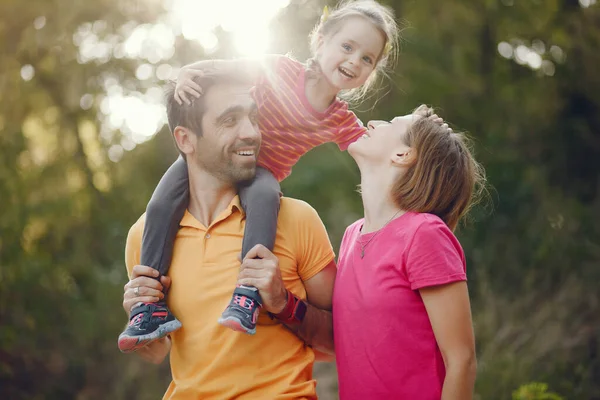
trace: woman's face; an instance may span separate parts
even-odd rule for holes
[[[387,164],[404,156],[410,151],[410,147],[406,144],[405,137],[407,131],[414,122],[423,117],[418,114],[411,114],[394,118],[390,122],[377,120],[369,121],[367,125],[368,129],[367,133],[349,146],[348,151],[351,156],[359,163],[363,160],[371,164],[375,163],[378,164],[383,163]]]

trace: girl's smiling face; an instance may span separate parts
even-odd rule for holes
[[[366,19],[360,16],[354,16],[348,18],[337,31],[327,36],[320,38],[317,50],[317,59],[322,73],[327,81],[338,90],[347,90],[357,88],[364,84],[374,70],[382,54],[385,44],[385,34]]]

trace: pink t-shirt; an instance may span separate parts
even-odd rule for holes
[[[441,219],[432,214],[408,212],[391,222],[366,246],[364,258],[360,259],[361,245],[374,236],[376,232],[361,235],[362,219],[347,228],[341,244],[333,300],[333,316],[336,360],[339,377],[339,394],[341,400],[378,399],[439,400],[445,375],[445,367],[425,307],[417,289],[466,280],[466,265],[463,251],[456,237]]]

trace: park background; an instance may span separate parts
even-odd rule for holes
[[[120,304],[125,277],[124,244],[128,229],[141,214],[159,178],[177,155],[165,122],[161,85],[176,75],[178,67],[202,58],[226,58],[271,53],[290,53],[303,61],[308,55],[307,36],[326,3],[318,0],[26,0],[0,0],[0,399],[160,399],[170,379],[168,363],[156,367],[118,352],[115,341],[127,319]],[[487,200],[472,211],[470,220],[456,231],[466,252],[477,344],[478,372],[475,398],[484,400],[552,398],[600,400],[600,5],[594,0],[389,0],[403,28],[399,62],[381,90],[378,104],[368,101],[355,108],[362,119],[387,119],[407,113],[422,102],[434,106],[455,130],[470,133],[478,159],[486,168],[489,185]],[[352,160],[333,145],[325,145],[306,155],[283,185],[284,194],[310,202],[323,218],[336,251],[346,226],[362,215],[356,187],[360,175]],[[315,369],[321,400],[337,399],[335,369],[332,364],[318,364]]]

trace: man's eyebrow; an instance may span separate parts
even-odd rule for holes
[[[231,106],[224,110],[216,119],[217,121],[221,121],[223,119],[228,115],[242,112],[245,109],[240,105],[234,105],[236,106]]]
[[[235,114],[242,113],[245,111],[245,107],[241,105],[233,105],[235,106],[231,106],[226,109],[216,118],[217,122],[219,122],[229,115],[231,114]],[[251,112],[256,111],[257,107],[256,103],[253,102],[252,104],[248,106],[248,111]]]

